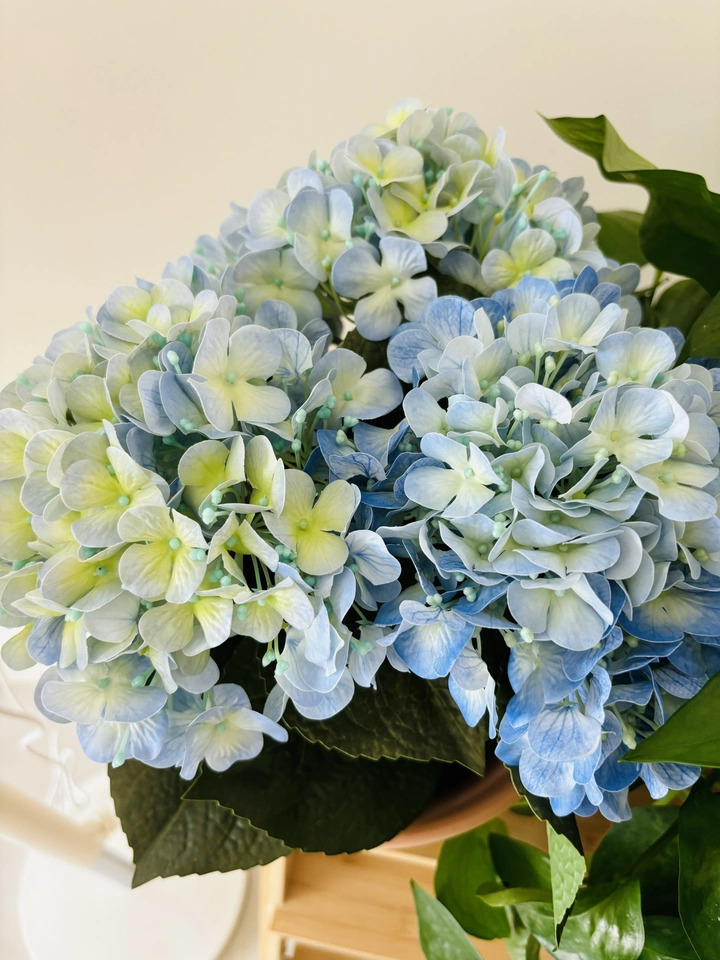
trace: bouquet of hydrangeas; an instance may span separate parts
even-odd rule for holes
[[[300,848],[334,853],[370,847],[391,837],[418,815],[453,764],[481,774],[488,738],[532,805],[559,824],[600,811],[612,822],[629,819],[628,790],[641,779],[655,800],[694,784],[707,760],[636,751],[720,670],[720,543],[718,445],[720,376],[687,356],[704,354],[710,268],[680,295],[639,288],[638,214],[605,215],[603,253],[581,178],[566,180],[504,154],[502,133],[487,138],[472,116],[405,101],[374,125],[260,193],[154,282],[118,287],[95,314],[56,335],[48,349],[1,394],[0,531],[2,625],[20,628],[1,651],[11,668],[46,665],[37,689],[37,706],[54,721],[75,723],[83,751],[111,768],[114,799],[136,855],[138,883],[160,874],[246,867]],[[559,133],[599,159],[606,175],[638,182],[658,171],[627,150],[608,124],[605,146],[579,122],[579,134],[555,122]],[[685,260],[678,269],[662,252],[655,265],[696,277]],[[654,236],[649,210],[639,236],[644,251]],[[655,218],[668,215],[654,184]]]

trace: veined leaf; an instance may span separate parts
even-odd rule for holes
[[[705,685],[699,693],[685,703],[655,732],[631,751],[622,759],[633,762],[669,762],[691,764],[710,767],[720,767],[720,711],[717,706],[720,696],[720,674],[716,674]]]
[[[157,877],[247,869],[256,865],[268,863],[291,852],[291,848],[214,801],[190,801],[182,799],[188,784],[180,779],[176,769],[154,769],[136,761],[127,761],[122,767],[109,769],[111,790],[117,813],[132,849],[135,866],[133,886],[138,886]]]
[[[378,672],[377,689],[357,687],[351,703],[339,714],[325,721],[307,720],[289,706],[284,717],[286,725],[299,731],[304,738],[354,757],[383,758],[404,758],[426,761],[433,759],[459,763],[478,774],[484,774],[485,764],[486,726],[483,722],[475,728],[468,726],[448,690],[446,681],[429,681],[385,666]]]
[[[555,832],[551,825],[547,823],[547,831],[550,861],[553,911],[557,937],[558,939],[585,875],[586,869],[585,859],[567,837]]]

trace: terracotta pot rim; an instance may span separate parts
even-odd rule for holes
[[[491,762],[484,776],[476,778],[447,795],[432,802],[415,821],[393,838],[376,849],[381,851],[405,849],[440,842],[471,829],[504,811],[516,801],[517,795],[506,768],[500,762]]]

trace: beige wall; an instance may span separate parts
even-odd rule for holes
[[[1,0],[0,45],[0,337],[0,379],[3,383],[43,348],[53,330],[83,318],[85,305],[99,306],[113,287],[138,275],[156,279],[166,261],[189,250],[197,233],[214,231],[231,199],[246,203],[260,186],[272,185],[285,167],[303,163],[314,146],[323,152],[370,120],[381,118],[390,102],[411,95],[472,112],[486,129],[505,126],[509,153],[552,165],[562,175],[585,174],[598,207],[642,205],[642,191],[602,183],[591,162],[558,143],[537,116],[608,114],[635,149],[659,164],[700,171],[720,190],[720,0],[324,0],[203,0]]]

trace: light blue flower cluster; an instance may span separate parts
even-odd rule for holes
[[[720,421],[720,373],[694,364],[676,365],[676,344],[666,332],[633,326],[627,299],[640,275],[636,268],[584,268],[574,281],[523,278],[515,287],[472,302],[443,296],[428,307],[419,323],[403,325],[388,344],[389,364],[401,379],[413,385],[403,401],[406,420],[419,443],[393,484],[376,484],[361,498],[375,508],[380,534],[398,554],[404,549],[416,565],[418,584],[381,608],[375,622],[394,627],[385,639],[410,670],[425,678],[450,676],[450,689],[470,724],[488,707],[493,728],[493,686],[482,658],[483,631],[499,631],[510,650],[508,676],[513,692],[499,726],[498,757],[518,770],[530,792],[550,799],[555,813],[589,815],[599,809],[612,820],[629,818],[628,787],[641,776],[655,799],[694,783],[700,769],[672,764],[618,762],[720,669],[720,551],[718,425]]]
[[[265,736],[288,739],[279,722],[289,701],[306,719],[328,719],[348,705],[357,686],[373,687],[382,664],[429,680],[444,678],[468,725],[487,715],[499,758],[518,767],[528,790],[551,799],[555,811],[626,818],[628,786],[641,775],[654,797],[694,781],[697,769],[617,762],[720,668],[720,547],[718,439],[720,385],[715,372],[677,361],[677,337],[638,327],[637,267],[609,265],[593,243],[598,227],[578,179],[565,182],[502,153],[502,134],[488,140],[472,117],[405,101],[386,119],[258,194],[248,209],[235,208],[216,238],[201,237],[192,256],[167,265],[162,280],[117,288],[95,315],[56,336],[45,353],[0,394],[0,625],[19,628],[1,652],[13,669],[45,664],[37,705],[54,720],[76,723],[82,748],[95,760],[117,764],[129,757],[194,778],[201,761],[216,771],[259,754]],[[257,644],[276,681],[260,714],[239,684],[220,682],[221,669],[239,643]],[[365,358],[337,343],[353,323],[366,340],[387,341],[388,368],[368,369]],[[495,680],[483,657],[490,645],[506,662],[512,695],[496,732]],[[476,299],[438,295],[438,284],[449,283]]]

